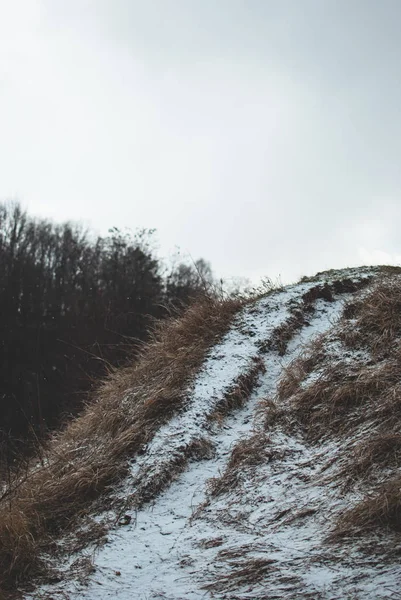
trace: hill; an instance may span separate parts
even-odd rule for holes
[[[388,267],[374,267],[327,272],[251,299],[219,301],[210,298],[190,308],[182,318],[163,324],[135,367],[114,373],[99,391],[97,401],[51,442],[43,457],[6,489],[0,505],[0,558],[4,597],[18,588],[25,599],[191,599],[400,598],[401,568],[399,563],[401,520],[401,269]]]

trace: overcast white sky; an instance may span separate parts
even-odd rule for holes
[[[217,276],[280,277],[286,281],[327,268],[381,262],[401,263],[401,0],[0,0],[0,199],[18,198],[32,215],[82,221],[102,234],[111,226],[157,228],[161,251],[165,256],[176,245],[193,256],[210,260]]]

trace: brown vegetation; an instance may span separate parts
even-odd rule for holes
[[[82,415],[51,440],[46,450],[46,457],[41,464],[32,465],[23,479],[15,480],[0,504],[0,563],[1,585],[5,588],[26,576],[40,571],[39,555],[42,550],[52,545],[52,535],[71,526],[76,518],[85,513],[91,501],[108,491],[125,472],[127,453],[131,457],[150,440],[159,426],[164,422],[181,406],[191,379],[200,367],[207,351],[226,332],[234,314],[242,305],[242,300],[220,300],[205,298],[187,310],[183,317],[158,325],[150,343],[143,347],[140,361],[133,367],[115,371],[102,385],[94,402],[88,406]]]
[[[333,433],[348,433],[358,425],[370,418],[374,409],[382,411],[384,407],[375,406],[378,397],[384,389],[395,383],[394,378],[396,374],[393,363],[386,363],[370,366],[350,365],[344,362],[340,362],[326,367],[323,373],[307,387],[296,392],[291,399],[292,410],[298,421],[305,426],[308,438],[316,440]]]
[[[395,474],[401,462],[401,433],[400,429],[401,403],[401,277],[381,278],[360,298],[348,304],[337,329],[315,341],[304,354],[288,367],[279,386],[275,404],[285,408],[287,421],[295,419],[311,442],[334,437],[342,440],[342,450],[327,466],[335,466],[328,479],[349,487],[359,482],[367,492],[366,498],[342,515],[334,529],[334,537],[367,530],[378,525],[401,531],[401,479]]]
[[[302,327],[309,325],[309,318],[315,311],[315,302],[320,299],[330,303],[334,300],[333,293],[344,293],[353,292],[366,285],[367,281],[357,282],[347,279],[343,279],[333,283],[313,286],[301,296],[300,301],[293,301],[290,307],[290,317],[272,332],[272,336],[261,344],[260,350],[262,354],[268,350],[275,350],[281,357],[286,353],[289,342]],[[255,466],[275,458],[279,455],[270,445],[270,441],[264,430],[258,430],[251,437],[238,442],[232,452],[226,469],[222,476],[211,480],[209,485],[211,497],[225,493],[237,485],[244,473],[246,467]],[[292,364],[280,386],[279,399],[281,400],[284,394],[292,393],[298,390],[301,381],[313,370],[324,355],[323,350],[323,338],[319,337],[313,341],[313,352],[304,355]],[[275,402],[270,399],[263,399],[259,405],[259,413],[266,429],[270,428],[280,420],[289,416],[279,406],[280,402]]]
[[[198,295],[212,289],[213,279],[210,265],[200,258],[191,265],[179,263],[173,265],[169,273],[153,252],[152,229],[132,234],[112,228],[106,238],[92,235],[77,224],[67,223],[60,225],[30,217],[17,203],[0,203],[0,398],[0,478],[5,478],[10,468],[25,468],[26,462],[39,448],[39,442],[73,415],[77,415],[110,367],[130,364],[142,342],[148,339],[149,326],[154,320],[168,317],[169,309],[181,311]]]
[[[368,531],[379,526],[388,528],[396,531],[401,532],[401,477],[398,476],[383,484],[372,494],[368,496],[354,507],[344,513],[337,522],[334,530],[331,539],[347,536],[364,531]]]
[[[248,370],[238,377],[233,387],[226,392],[221,402],[216,407],[210,417],[211,420],[219,420],[232,410],[241,407],[249,397],[255,387],[260,374],[265,372],[265,367],[263,361],[260,357],[255,356]]]
[[[393,467],[398,468],[401,464],[401,433],[391,430],[379,429],[373,433],[360,441],[354,446],[349,448],[349,452],[352,452],[352,461],[347,460],[345,465],[340,471],[346,481],[350,480],[354,481],[357,478],[361,479],[373,475],[375,470],[379,469],[379,476],[384,468]]]
[[[272,336],[265,345],[265,350],[275,350],[280,356],[284,356],[287,350],[288,344],[297,331],[308,325],[310,316],[315,312],[315,304],[318,299],[322,299],[328,302],[333,302],[333,297],[331,287],[327,284],[314,286],[304,293],[299,302],[294,302],[290,309],[291,315],[281,326],[277,327]]]
[[[278,399],[281,401],[291,396],[300,389],[301,382],[305,381],[308,375],[315,371],[318,365],[322,364],[327,355],[324,344],[325,336],[320,335],[314,339],[296,359],[292,361],[288,367],[284,369],[283,374],[278,386]]]
[[[203,589],[216,593],[217,592],[223,593],[232,592],[242,586],[248,586],[253,585],[265,579],[268,574],[274,570],[273,566],[276,560],[269,558],[256,558],[252,557],[246,558],[242,558],[239,556],[237,560],[232,560],[228,561],[230,572],[219,576],[212,582],[203,586]]]
[[[381,359],[390,356],[399,345],[401,333],[401,281],[398,277],[390,280],[384,280],[372,289],[368,296],[352,304],[347,316],[353,318],[353,331],[358,333],[353,343],[368,348],[376,359]]]
[[[156,470],[152,477],[144,482],[139,481],[134,494],[128,498],[126,504],[132,506],[139,507],[144,503],[152,500],[175,479],[185,468],[189,460],[200,460],[212,457],[214,449],[209,439],[204,438],[194,440],[176,454],[169,456],[168,460],[161,468]],[[220,422],[229,412],[242,406],[250,396],[257,382],[260,373],[264,371],[264,365],[260,358],[255,357],[247,372],[239,376],[233,385],[225,394],[223,399],[209,416],[209,420]]]
[[[41,553],[52,547],[53,537],[62,532],[73,531],[78,518],[88,513],[91,503],[102,495],[104,499],[126,472],[128,459],[143,451],[159,427],[183,406],[189,384],[202,363],[209,348],[220,339],[243,303],[241,299],[224,301],[206,298],[187,310],[183,317],[157,326],[151,343],[143,347],[137,366],[115,371],[101,386],[93,403],[61,433],[53,437],[37,464],[32,464],[24,478],[15,479],[0,501],[0,571],[3,590],[44,568],[40,561]],[[395,278],[380,282],[347,307],[337,331],[317,338],[301,356],[286,369],[275,398],[262,401],[259,412],[265,426],[235,446],[223,475],[210,482],[210,496],[217,496],[236,486],[241,480],[242,473],[276,457],[267,429],[275,426],[296,427],[313,445],[328,437],[343,442],[344,451],[335,456],[337,479],[367,480],[371,483],[369,496],[339,518],[334,535],[340,536],[352,531],[362,531],[378,525],[401,531],[401,479],[392,476],[401,459],[401,434],[399,425],[401,413],[401,280]],[[265,347],[284,354],[295,332],[307,324],[317,299],[331,300],[333,294],[354,291],[361,286],[350,279],[344,279],[335,284],[315,286],[295,305],[289,320],[275,331]],[[204,588],[215,592],[226,591],[262,580],[273,568],[272,559],[243,557],[228,557],[231,570]],[[205,439],[197,439],[178,456],[172,456],[165,468],[129,500],[137,506],[152,498],[182,470],[189,459],[209,455],[212,449]],[[242,405],[252,392],[265,365],[259,355],[228,392],[209,418],[219,421],[230,411]],[[287,518],[287,524],[313,514],[315,508],[307,506]]]
[[[239,441],[235,446],[231,454],[225,471],[222,476],[209,480],[209,487],[211,496],[217,496],[226,492],[236,486],[244,472],[244,467],[252,467],[257,466],[266,462],[274,457],[274,452],[271,447],[269,437],[262,432],[255,432],[253,436]]]
[[[133,507],[138,508],[144,504],[154,499],[159,493],[170,485],[184,470],[189,460],[200,460],[212,458],[214,449],[209,439],[204,438],[194,440],[184,448],[180,449],[180,453],[170,456],[168,461],[161,468],[157,469],[151,478],[147,479],[143,482],[139,481],[135,492],[124,501],[124,509]]]
[[[363,279],[356,281],[348,278],[344,278],[329,283],[319,284],[311,288],[303,294],[299,302],[295,302],[291,308],[291,315],[284,323],[275,330],[274,334],[267,344],[265,349],[277,351],[280,356],[284,356],[287,350],[288,343],[294,337],[295,333],[304,327],[309,325],[309,320],[315,311],[315,305],[317,300],[323,300],[327,302],[333,302],[335,294],[354,293],[369,284],[369,279]]]

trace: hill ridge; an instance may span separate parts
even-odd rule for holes
[[[375,356],[371,348],[363,347],[365,308],[382,289],[396,302],[395,290],[401,290],[401,275],[394,269],[367,268],[326,272],[258,298],[239,309],[223,338],[210,348],[201,368],[188,384],[178,408],[159,425],[128,464],[124,479],[109,490],[106,503],[99,500],[57,545],[58,556],[42,555],[58,571],[59,583],[45,583],[24,598],[120,598],[190,600],[200,598],[396,598],[401,571],[390,547],[398,540],[396,530],[373,534],[369,539],[370,555],[356,539],[349,526],[343,527],[350,509],[357,507],[361,494],[372,490],[372,481],[348,481],[348,491],[342,486],[347,477],[338,475],[346,462],[343,450],[361,442],[365,430],[378,433],[379,421],[359,401],[336,401],[336,390],[327,374],[343,369],[344,378],[356,381],[355,368],[380,370],[390,358]],[[340,547],[337,542],[349,530],[351,541]],[[398,344],[397,324],[395,320],[391,344]],[[386,472],[386,478],[397,472],[397,461]],[[351,340],[353,331],[360,332],[361,340]],[[387,346],[393,362],[397,350]],[[310,394],[322,382],[318,397]],[[126,405],[132,400],[129,392],[124,398]],[[326,407],[325,394],[331,397]],[[79,550],[76,538],[83,541]]]

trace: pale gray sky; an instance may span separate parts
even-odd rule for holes
[[[0,0],[0,199],[19,198],[32,214],[61,220],[78,219],[104,234],[110,226],[157,228],[162,255],[177,246],[194,257],[210,260],[217,276],[281,277],[286,281],[327,268],[379,262],[401,263],[401,35],[401,0]]]

